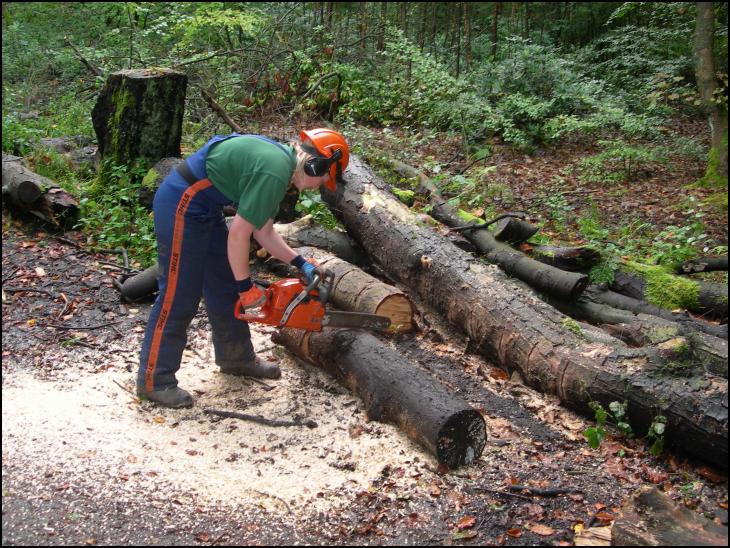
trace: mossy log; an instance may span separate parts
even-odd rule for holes
[[[327,252],[309,247],[301,247],[294,250],[306,258],[316,260],[321,267],[333,273],[334,277],[332,291],[330,299],[333,304],[340,309],[374,314],[388,317],[391,321],[390,333],[404,333],[412,331],[414,327],[413,317],[414,313],[413,305],[405,294],[396,288],[384,283],[351,264]]]
[[[92,111],[92,119],[102,160],[110,159],[115,165],[129,164],[138,159],[144,159],[150,165],[165,157],[179,157],[187,81],[185,74],[167,69],[154,69],[119,70],[109,76]]]
[[[36,173],[27,168],[20,157],[2,154],[2,187],[3,203],[7,199],[8,203],[19,209],[30,213],[46,222],[56,225],[61,225],[75,220],[78,216],[78,203],[75,198],[56,184],[51,180]]]
[[[617,292],[665,309],[685,309],[711,319],[716,319],[726,323],[728,318],[728,285],[697,280],[693,280],[683,276],[677,276],[661,266],[652,266],[626,261],[616,274],[611,289]]]
[[[718,524],[674,503],[669,497],[654,486],[644,486],[639,489],[625,502],[612,526],[612,546],[727,546],[728,528]]]
[[[407,360],[398,352],[369,333],[356,330],[328,329],[313,334],[300,330],[284,329],[273,334],[273,341],[283,345],[300,357],[328,372],[363,400],[368,419],[396,424],[413,441],[423,446],[441,462],[451,468],[470,463],[480,456],[486,444],[487,435],[485,422],[481,414],[459,398],[451,394],[429,375]]]
[[[667,416],[666,443],[723,468],[727,468],[727,380],[706,372],[692,379],[659,374],[664,363],[657,362],[658,348],[621,348],[589,341],[563,324],[570,319],[513,282],[495,266],[488,266],[457,248],[433,230],[419,225],[414,215],[389,192],[385,183],[356,156],[352,156],[344,177],[346,182],[334,193],[322,190],[324,199],[350,232],[391,277],[406,286],[440,312],[454,325],[466,332],[475,351],[509,370],[518,370],[527,383],[544,392],[555,394],[566,404],[592,416],[588,403],[596,400],[605,406],[614,401],[628,401],[629,419],[635,432],[645,433],[657,414]]]

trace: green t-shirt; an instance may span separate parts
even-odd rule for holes
[[[277,214],[281,202],[284,197],[296,165],[296,158],[293,148],[283,145],[284,150],[275,144],[256,137],[243,136],[231,138],[215,144],[210,148],[206,161],[206,167],[208,178],[216,188],[230,200],[238,203],[237,213],[259,229]]]

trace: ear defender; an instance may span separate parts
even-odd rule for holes
[[[318,155],[314,156],[306,161],[303,167],[304,171],[308,176],[317,177],[328,174],[332,165],[338,162],[342,157],[342,153],[340,149],[336,149],[330,157],[325,157]],[[310,152],[308,149],[306,152]]]

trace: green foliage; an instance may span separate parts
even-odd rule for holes
[[[327,205],[323,202],[319,193],[312,191],[308,191],[301,194],[295,208],[296,211],[304,215],[311,215],[314,221],[318,224],[327,228],[334,229],[342,228],[340,224],[333,215]]]
[[[661,415],[657,415],[650,426],[647,433],[647,440],[651,443],[650,450],[651,454],[655,456],[660,455],[664,447],[664,438],[667,422],[667,418]]]
[[[592,400],[588,406],[594,411],[594,415],[596,422],[596,426],[587,428],[583,433],[591,447],[595,449],[599,448],[603,440],[607,434],[605,427],[606,423],[610,421],[616,426],[621,433],[627,437],[634,437],[633,429],[627,421],[626,412],[628,403],[614,401],[609,404],[609,411],[605,410],[601,404]]]
[[[667,160],[662,149],[655,147],[632,146],[620,141],[600,141],[599,144],[605,147],[604,151],[596,155],[580,160],[578,166],[579,176],[583,181],[609,183],[627,182],[636,177],[641,170],[650,171],[655,164],[666,164]]]
[[[81,211],[79,227],[89,235],[89,242],[109,250],[124,246],[142,265],[152,264],[156,257],[156,241],[152,214],[139,204],[139,194],[142,180],[146,172],[145,168],[109,165],[101,171],[106,175],[103,181],[96,179],[85,188],[86,194],[79,202]]]

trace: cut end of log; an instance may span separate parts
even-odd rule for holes
[[[374,314],[388,317],[392,321],[388,332],[395,333],[404,333],[411,332],[414,326],[413,319],[413,308],[411,303],[404,294],[393,294],[382,301],[375,310]]]
[[[437,441],[437,457],[440,462],[446,464],[449,468],[453,468],[474,462],[481,454],[486,444],[487,436],[485,421],[479,412],[473,409],[466,409],[451,416],[440,430]]]

